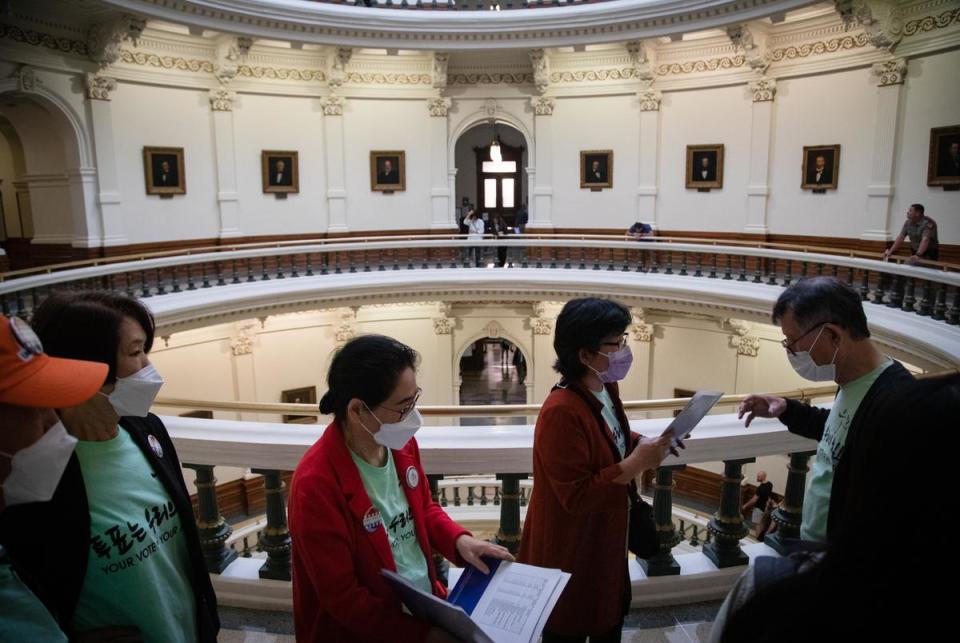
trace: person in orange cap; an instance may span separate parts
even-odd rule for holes
[[[107,365],[94,362],[55,358],[44,354],[41,343],[28,325],[20,319],[0,316],[0,513],[10,506],[46,502],[51,498],[72,455],[76,439],[68,435],[53,409],[78,405],[93,397],[104,383],[108,370]],[[4,614],[0,622],[0,641],[67,641],[52,615],[23,583],[7,559],[0,545],[0,601]]]

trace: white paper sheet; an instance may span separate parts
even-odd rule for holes
[[[571,575],[559,570],[541,568],[517,563],[501,563],[483,596],[474,608],[471,617],[495,643],[527,643],[537,641],[547,619]]]

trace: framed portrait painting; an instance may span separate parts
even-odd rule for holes
[[[372,191],[391,192],[405,190],[405,151],[370,151],[370,178]]]
[[[310,386],[295,389],[283,390],[281,394],[281,402],[286,403],[317,405],[317,395],[316,386]],[[315,416],[291,415],[283,415],[283,422],[287,423],[310,424],[317,423],[318,418]]]
[[[802,179],[801,188],[815,190],[837,189],[839,170],[840,144],[832,145],[803,146]]]
[[[147,195],[181,195],[186,193],[184,162],[184,149],[180,147],[156,147],[144,146],[143,151],[143,156],[146,190]]]
[[[299,193],[299,170],[298,151],[292,151],[262,150],[261,154],[262,188],[264,193]]]
[[[685,187],[689,189],[701,189],[705,190],[722,188],[724,164],[724,144],[705,144],[703,145],[687,145],[686,150],[686,160]]]
[[[960,125],[945,127],[931,128],[930,140],[927,183],[928,186],[941,186],[955,189],[960,186]]]
[[[605,188],[612,188],[613,170],[613,150],[589,150],[580,152],[580,187],[598,190]]]

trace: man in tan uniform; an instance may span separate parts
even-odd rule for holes
[[[884,252],[883,257],[885,261],[898,250],[908,236],[913,254],[907,260],[912,266],[922,260],[929,261],[937,261],[939,257],[939,247],[937,229],[937,224],[932,218],[925,216],[923,204],[912,204],[907,211],[907,218],[898,236],[891,247]]]

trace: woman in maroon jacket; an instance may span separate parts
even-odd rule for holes
[[[350,341],[335,354],[328,375],[328,391],[319,403],[321,412],[336,414],[334,420],[297,466],[290,490],[289,527],[293,543],[293,590],[295,627],[298,641],[353,642],[379,641],[408,642],[455,640],[444,632],[407,614],[380,571],[388,568],[441,599],[447,592],[436,577],[432,562],[432,550],[459,564],[469,563],[487,573],[480,556],[513,559],[505,548],[477,539],[450,519],[432,499],[414,435],[422,420],[415,406],[420,393],[415,373],[418,356],[414,350],[386,336],[368,335]]]
[[[615,301],[590,298],[569,301],[557,319],[554,347],[558,358],[554,367],[563,377],[542,406],[535,428],[533,461],[534,489],[525,522],[518,559],[522,562],[571,572],[572,576],[543,631],[543,643],[570,643],[590,639],[591,643],[620,642],[624,616],[631,602],[627,560],[628,487],[641,472],[657,467],[669,450],[670,438],[646,439],[630,431],[615,382],[624,378],[633,359],[624,333],[631,319],[628,309]]]

